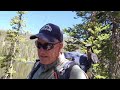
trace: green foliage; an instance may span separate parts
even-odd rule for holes
[[[83,20],[84,21],[80,24],[77,24],[72,28],[65,29],[64,32],[68,34],[72,39],[68,41],[67,42],[67,47],[65,49],[70,51],[74,49],[75,48],[71,46],[75,46],[77,45],[81,47],[81,51],[85,53],[86,52],[86,48],[83,46],[88,43],[89,43],[93,45],[93,48],[92,46],[94,53],[96,53],[97,54],[100,61],[99,65],[95,68],[93,68],[98,70],[95,72],[94,73],[96,78],[111,78],[112,72],[116,72],[114,67],[118,68],[115,65],[116,61],[119,61],[115,58],[120,58],[119,56],[120,52],[118,51],[119,45],[116,44],[119,44],[120,37],[118,37],[119,35],[119,26],[118,24],[120,20],[120,12],[118,11],[76,11],[77,18],[82,18]],[[74,43],[76,41],[79,43]]]
[[[16,13],[21,14],[27,14],[29,12],[27,11],[19,11]]]
[[[19,45],[20,39],[19,41],[20,36],[20,32],[21,32],[24,25],[23,22],[22,15],[25,14],[23,11],[18,11],[18,16],[13,17],[13,19],[11,19],[11,21],[10,25],[12,26],[12,30],[8,30],[7,33],[6,39],[4,39],[10,43],[10,49],[8,54],[4,56],[6,57],[3,59],[3,62],[1,66],[2,68],[5,67],[6,67],[6,69],[5,74],[6,72],[5,78],[12,78],[13,74],[14,73],[15,73],[13,66],[13,60],[15,60],[17,52],[18,53],[19,53],[19,49],[17,45]]]
[[[108,75],[108,71],[105,69],[103,69],[103,65],[101,64],[93,64],[92,67],[93,71],[91,72],[93,72],[95,77],[93,78],[96,79],[108,79],[109,78]]]
[[[106,77],[104,76],[97,75],[95,79],[106,79]]]

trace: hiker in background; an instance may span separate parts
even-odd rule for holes
[[[88,65],[88,69],[87,74],[89,78],[93,78],[94,76],[94,74],[92,72],[92,64],[100,63],[99,62],[97,55],[93,52],[92,45],[91,44],[87,44],[85,45],[87,50],[86,56],[87,54]]]
[[[90,63],[90,64],[94,64],[99,62],[97,55],[93,52],[92,46],[93,45],[89,44],[84,45],[86,46],[87,51],[86,55],[87,53],[87,57]]]
[[[61,51],[63,47],[63,34],[58,26],[51,23],[49,23],[47,24],[41,28],[38,34],[30,36],[30,39],[38,39],[35,42],[35,46],[36,44],[39,59],[37,60],[36,61],[28,77],[28,79],[87,79],[87,77],[83,70],[77,65],[73,63],[75,62],[70,61],[72,62],[68,61],[70,60],[65,59],[64,55]]]

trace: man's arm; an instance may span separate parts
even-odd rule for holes
[[[91,56],[92,59],[94,63],[99,63],[99,60],[96,54],[92,53]]]
[[[78,65],[74,65],[72,68],[71,72],[70,73],[70,78],[68,79],[88,79],[87,75],[86,74]]]

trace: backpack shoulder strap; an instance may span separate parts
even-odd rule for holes
[[[70,73],[72,69],[72,67],[75,65],[79,65],[77,64],[73,61],[70,61],[66,63],[64,67],[65,71],[64,75],[65,79],[69,79],[70,77]]]
[[[33,76],[38,69],[39,69],[40,65],[39,60],[36,60],[35,65],[34,63],[33,68],[30,74],[29,79],[32,79]]]
[[[66,62],[65,62],[60,70],[56,69],[55,70],[56,74],[57,72],[58,79],[69,79],[71,70],[73,69],[71,68],[75,65],[78,65],[73,61],[68,61]]]

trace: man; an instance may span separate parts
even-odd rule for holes
[[[30,39],[34,39],[37,38],[37,40],[35,42],[37,48],[39,60],[34,64],[33,68],[28,77],[28,79],[81,79],[86,79],[87,78],[85,72],[84,74],[84,70],[83,72],[78,65],[73,65],[71,69],[68,70],[67,69],[65,70],[64,66],[68,64],[65,64],[70,61],[66,59],[65,58],[62,52],[61,51],[62,47],[63,49],[63,34],[58,26],[51,23],[47,23],[49,24],[44,25],[40,30],[38,34],[34,35],[31,36]],[[67,70],[68,72],[70,70],[70,72],[68,76],[67,74],[67,78],[65,74]],[[37,67],[38,69],[35,68]]]
[[[87,44],[85,45],[87,49],[87,55],[88,59],[92,65],[92,62],[94,64],[99,62],[97,55],[93,52],[92,47],[92,45],[91,44]]]
[[[92,45],[91,44],[87,44],[85,45],[87,49],[87,53],[88,65],[88,69],[87,73],[88,77],[92,79],[94,76],[94,74],[92,72],[92,64],[95,64],[99,62],[97,55],[93,52],[92,47]]]

